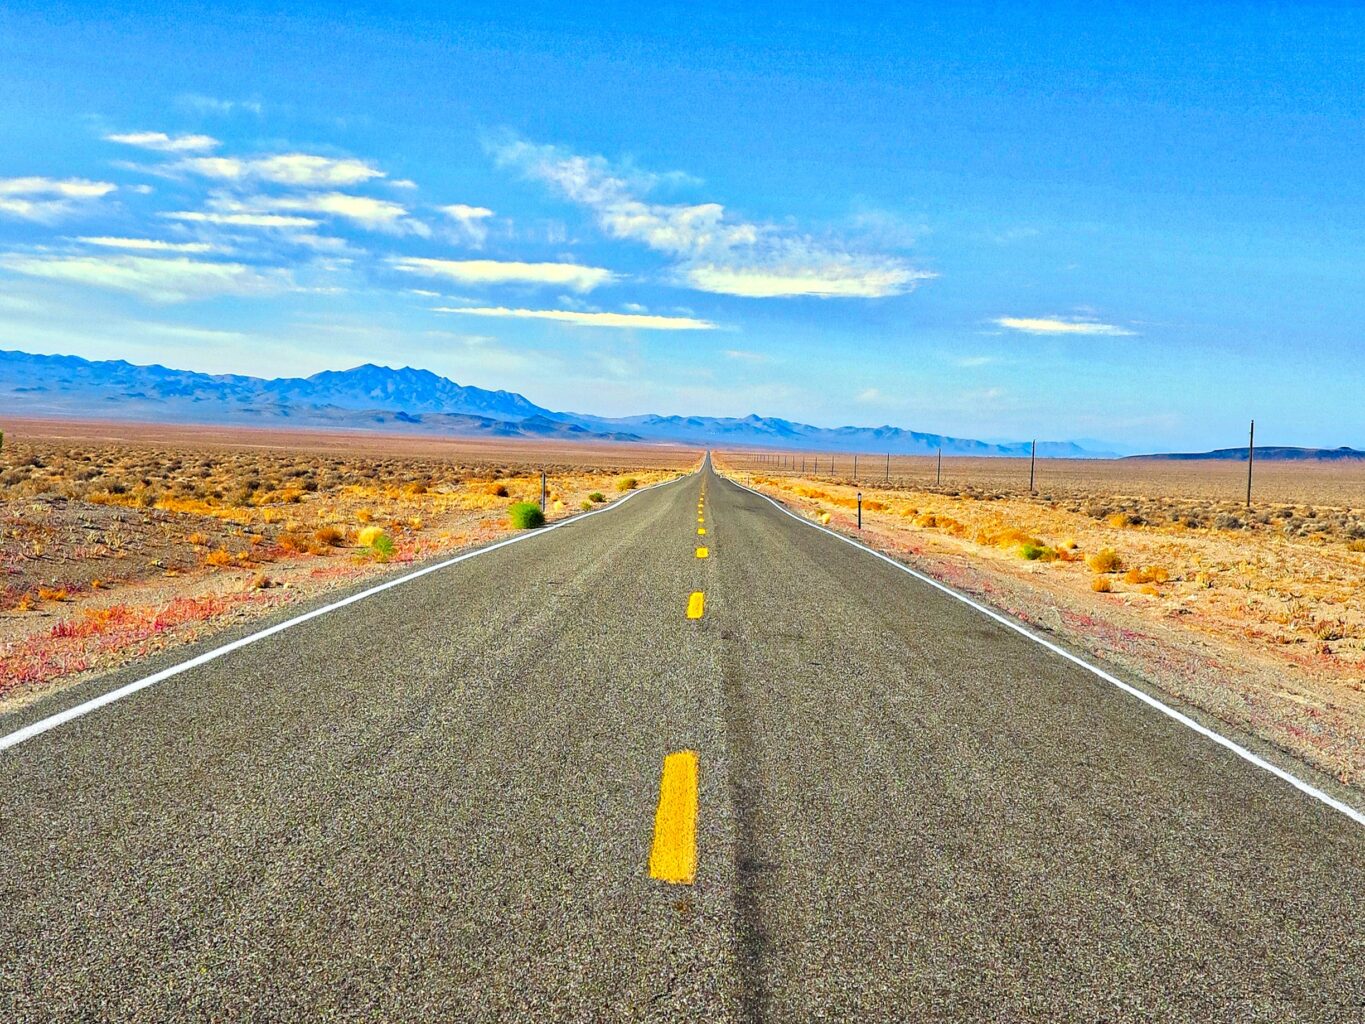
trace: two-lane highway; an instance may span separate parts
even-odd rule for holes
[[[702,472],[634,496],[622,506],[396,586],[254,642],[0,752],[0,1020],[1358,1020],[1365,1014],[1365,828],[1064,659],[893,567],[797,521],[707,467]],[[0,736],[149,672],[146,665],[0,721]]]

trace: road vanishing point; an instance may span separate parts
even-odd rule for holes
[[[797,518],[714,471],[708,458],[698,473],[634,494],[611,508],[221,638],[140,664],[0,717],[0,1013],[2,1021],[1357,1021],[1365,1019],[1365,831],[1360,818],[923,579]]]

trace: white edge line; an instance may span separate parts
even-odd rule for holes
[[[1286,782],[1308,796],[1345,815],[1357,824],[1365,826],[1365,813],[1330,795],[1154,697],[1039,635],[1018,622],[972,599],[943,583],[893,558],[854,539],[811,521],[787,508],[773,498],[726,476],[736,486],[770,502],[780,511],[801,523],[855,547],[879,559],[959,601],[1109,683],[1186,727],[1229,750],[1244,760]]]
[[[554,530],[618,508],[637,495],[698,473],[699,469],[670,480],[664,480],[633,491],[603,508],[577,514],[539,529],[512,537],[419,569],[292,618],[115,689],[0,737],[0,752],[17,746],[41,734],[189,670],[208,663],[254,643],[392,588],[504,547],[545,535]]]

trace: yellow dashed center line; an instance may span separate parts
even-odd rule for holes
[[[669,754],[664,760],[649,868],[651,878],[674,884],[693,884],[696,872],[696,821],[698,806],[698,758],[695,751],[685,750]]]
[[[696,557],[700,559],[704,559],[709,557],[709,549],[706,547],[696,547]]]
[[[704,527],[699,527],[697,531],[697,535],[706,535],[707,531]]]
[[[703,592],[692,592],[688,601],[686,612],[687,618],[692,619],[700,619],[704,613],[704,605],[705,601]]]

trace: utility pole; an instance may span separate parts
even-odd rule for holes
[[[1036,455],[1036,439],[1032,441],[1030,468],[1030,482],[1029,491],[1031,495],[1035,492],[1035,477]]]
[[[856,452],[853,457],[853,478],[856,484],[857,479],[857,475],[858,457]]]
[[[1254,452],[1255,424],[1253,419],[1250,426],[1250,432],[1248,450],[1248,466],[1246,500],[1246,506],[1249,510],[1252,504],[1252,478],[1254,462]]]
[[[886,456],[886,483],[889,484],[890,470],[890,452]]]

